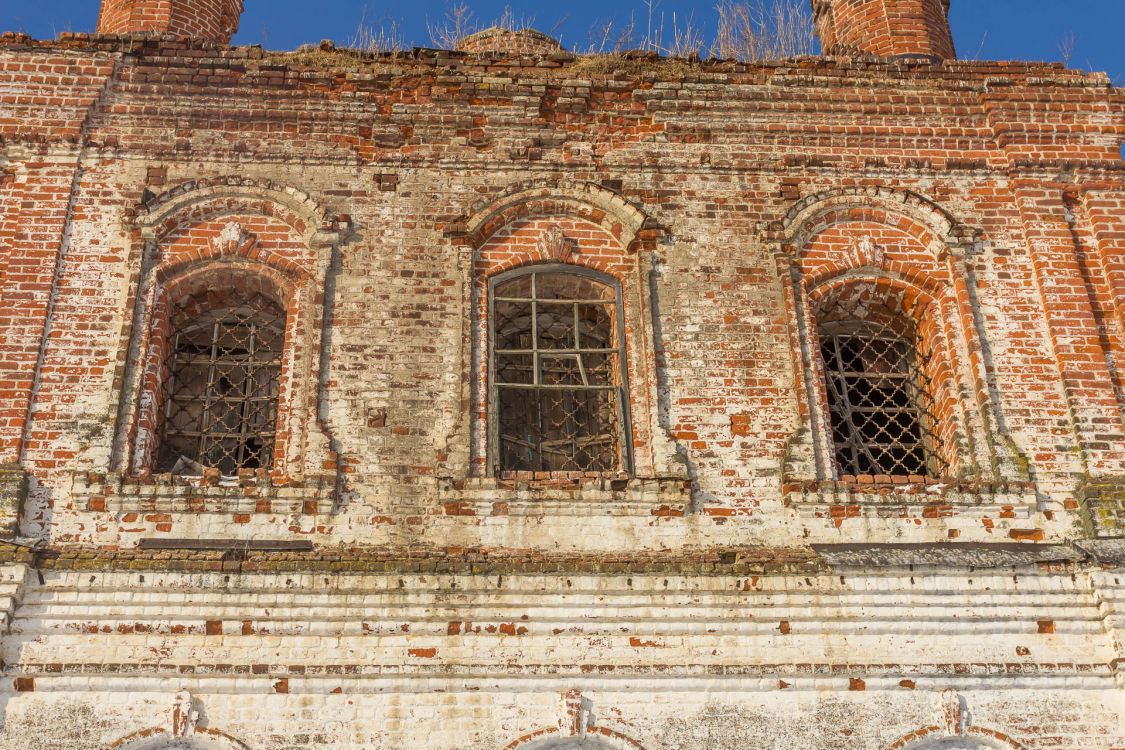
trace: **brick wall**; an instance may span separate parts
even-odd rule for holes
[[[818,31],[824,49],[830,54],[843,54],[861,52],[883,57],[929,57],[939,59],[951,59],[956,57],[948,19],[950,0],[812,0]]]
[[[200,747],[513,747],[582,735],[598,747],[773,746],[880,750],[949,735],[993,747],[1113,750],[1120,747],[1120,547],[1125,462],[1120,376],[1125,97],[1101,76],[1035,63],[827,61],[759,64],[638,60],[605,73],[604,61],[555,53],[543,59],[432,52],[397,58],[333,52],[319,59],[166,40],[71,36],[47,44],[8,34],[0,45],[0,241],[5,520],[41,543],[38,550],[4,546],[3,747],[128,747],[193,732]],[[493,476],[486,465],[486,280],[502,270],[557,257],[556,230],[576,241],[567,259],[619,279],[625,312],[634,471],[626,476]],[[196,479],[152,473],[145,449],[160,427],[146,363],[160,354],[162,301],[185,273],[197,292],[257,277],[291,290],[277,472]],[[889,290],[943,353],[932,359],[950,475],[910,482],[898,477],[839,477],[831,464],[814,340],[816,300],[846,288]],[[207,540],[218,550],[152,549],[152,541]],[[290,547],[257,553],[236,541]]]

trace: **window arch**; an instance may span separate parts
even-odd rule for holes
[[[659,500],[674,511],[690,490],[685,463],[680,458],[665,411],[661,409],[652,281],[656,272],[656,247],[665,235],[659,223],[626,198],[597,184],[564,182],[541,184],[522,183],[476,205],[451,235],[459,247],[459,259],[466,284],[461,287],[464,303],[473,313],[471,324],[463,328],[461,342],[463,419],[452,421],[444,467],[453,488],[462,477],[499,490],[519,492],[513,503],[493,504],[492,513],[542,512],[542,505],[536,501],[525,504],[523,490],[599,494],[624,512],[633,512],[640,495],[630,491],[638,480],[652,480],[667,491]],[[553,264],[574,273],[591,272],[586,278],[599,280],[614,290],[616,346],[620,346],[617,368],[620,413],[614,469],[581,471],[505,471],[500,468],[496,415],[497,395],[492,339],[493,291],[506,274],[533,268],[540,272]],[[447,512],[459,512],[461,498],[449,497]]]
[[[785,304],[795,323],[791,338],[797,384],[797,419],[784,451],[783,478],[787,504],[803,515],[828,519],[838,530],[850,518],[937,518],[978,513],[984,504],[1010,505],[1017,517],[1027,517],[1035,506],[1036,492],[1018,444],[1005,431],[999,396],[990,378],[991,363],[983,325],[972,299],[978,292],[970,257],[987,244],[980,230],[961,223],[926,198],[910,191],[851,185],[808,196],[795,204],[782,221],[766,228],[765,236],[776,242],[778,269],[785,283]],[[922,474],[868,460],[868,467],[841,466],[836,446],[849,442],[830,406],[829,377],[820,340],[835,334],[873,334],[889,324],[892,342],[904,342],[913,359],[895,362],[902,379],[912,381],[901,393],[911,396],[902,407],[891,398],[890,404],[906,411],[895,422],[900,433],[919,436],[910,455],[916,469],[925,464]],[[869,372],[889,367],[868,352]],[[849,302],[833,314],[833,299]],[[851,330],[842,321],[858,321]]]
[[[261,291],[236,284],[221,290],[205,289],[175,303],[168,317],[161,394],[163,426],[155,467],[158,472],[197,474],[204,467],[218,468],[223,475],[234,475],[241,469],[272,469],[276,438],[286,313],[284,306]]]
[[[221,476],[234,477],[242,470],[275,473],[286,468],[285,452],[292,433],[288,423],[294,410],[293,372],[296,359],[301,299],[300,289],[287,276],[257,262],[228,258],[157,274],[141,377],[132,467],[137,477],[159,472],[190,477],[204,476],[206,469],[218,469]]]
[[[620,284],[609,275],[561,262],[522,267],[489,279],[490,421],[491,463],[495,471],[568,472],[628,472],[631,464],[625,329]]]
[[[901,310],[894,299],[864,285],[846,285],[820,298],[814,308],[831,453],[839,475],[868,475],[938,477],[948,473],[949,463],[939,446],[939,411],[933,367],[936,354],[933,333]]]

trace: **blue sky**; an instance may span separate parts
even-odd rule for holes
[[[1060,60],[1065,38],[1074,36],[1070,66],[1108,72],[1118,84],[1125,86],[1125,0],[953,0],[951,17],[957,49],[961,58],[988,59]],[[246,0],[247,8],[236,43],[258,43],[273,49],[289,49],[322,39],[351,40],[364,17],[372,26],[394,22],[406,42],[428,47],[427,22],[440,22],[446,10],[446,0],[415,0],[407,4],[382,0]],[[496,16],[509,4],[516,16],[531,20],[534,26],[580,48],[587,45],[593,28],[611,20],[626,22],[632,12],[640,19],[647,17],[643,0],[568,0],[564,3],[521,0],[475,0],[470,3],[483,21]],[[0,30],[22,30],[38,38],[50,38],[60,31],[90,31],[95,25],[99,0],[0,0]],[[705,27],[712,23],[714,0],[658,0],[656,14],[664,13],[667,25],[673,13],[679,18],[692,17]]]

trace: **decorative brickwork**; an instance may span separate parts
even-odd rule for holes
[[[1125,243],[1125,97],[1103,77],[1044,63],[954,61],[942,2],[818,1],[818,21],[834,57],[757,63],[573,56],[534,32],[485,32],[458,51],[281,53],[217,45],[223,4],[105,2],[101,33],[41,41],[0,35],[0,537],[0,750],[672,750],[676,748],[839,750],[1121,750],[1125,652]],[[863,360],[855,407],[879,411],[863,394],[883,389],[890,412],[915,414],[891,442],[921,451],[911,465],[842,462],[838,380],[855,374],[825,353],[851,335],[892,342]],[[240,416],[259,398],[277,404],[268,428],[246,416],[237,436],[274,442],[268,460],[160,459],[169,433],[173,398],[203,409],[237,389]],[[541,385],[614,389],[617,411],[599,421],[547,404],[548,422],[495,419],[501,357],[530,355],[500,374],[516,381],[537,366]],[[233,371],[257,344],[213,326],[237,318],[277,330],[263,393]],[[170,376],[208,346],[204,397],[178,392]],[[570,457],[522,464],[497,462],[501,441]],[[578,271],[601,286],[551,284],[530,293],[522,279]],[[181,348],[174,337],[208,321],[212,337]],[[164,10],[163,27],[128,26],[141,10]],[[898,379],[925,396],[910,406],[886,384]],[[178,7],[212,30],[189,30]]]

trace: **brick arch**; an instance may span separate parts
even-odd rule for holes
[[[890,298],[898,298],[901,312],[920,322],[943,301],[939,291],[905,277],[863,269],[858,272],[851,272],[834,276],[824,280],[808,289],[808,299],[814,306],[821,301],[848,288],[866,288]]]
[[[286,280],[283,285],[304,281],[312,277],[314,269],[307,267],[309,263],[283,255],[276,246],[272,249],[260,243],[256,234],[242,230],[238,236],[217,242],[210,242],[204,247],[192,247],[190,252],[172,253],[155,268],[155,280],[165,287],[180,278],[197,273],[201,268],[240,267],[253,267],[268,275],[275,275]],[[241,229],[240,225],[232,224],[227,227]]]
[[[784,250],[791,255],[799,255],[810,239],[828,227],[841,222],[852,221],[875,222],[898,229],[915,238],[938,258],[946,247],[963,247],[968,235],[973,235],[948,212],[930,199],[911,191],[880,187],[851,187],[829,190],[806,197],[792,207],[776,230]]]
[[[247,297],[260,293],[275,302],[285,313],[285,337],[273,469],[277,473],[293,473],[289,459],[300,439],[294,436],[301,431],[293,426],[296,397],[290,374],[299,369],[297,363],[304,359],[308,344],[296,333],[309,313],[305,280],[252,259],[234,258],[203,259],[167,278],[158,278],[150,311],[139,385],[144,393],[153,395],[162,393],[169,374],[166,365],[178,317],[177,306],[185,302],[194,302],[192,298],[205,298],[208,309],[227,306],[237,289]],[[163,398],[137,398],[137,409],[130,433],[132,474],[139,477],[150,475],[154,465],[166,414]]]
[[[449,437],[451,464],[475,477],[490,476],[488,432],[488,282],[497,274],[525,265],[553,262],[589,268],[615,278],[621,285],[631,436],[632,474],[638,477],[676,476],[680,466],[658,410],[656,353],[648,278],[652,270],[654,245],[661,231],[647,215],[612,191],[589,183],[575,183],[564,189],[553,185],[517,186],[498,199],[478,206],[470,219],[449,235],[457,239],[465,282],[462,290],[465,309],[473,311],[471,324],[464,329],[462,340],[463,401],[467,418],[457,424]]]
[[[945,343],[942,372],[952,411],[961,417],[948,423],[957,436],[954,466],[958,480],[992,493],[989,487],[1003,479],[1014,503],[1031,503],[1026,465],[1016,446],[997,429],[1002,424],[997,397],[990,387],[984,341],[972,303],[974,282],[965,256],[974,251],[984,234],[957,221],[948,211],[918,193],[890,188],[856,186],[829,190],[806,197],[793,206],[782,220],[769,225],[762,237],[774,245],[779,276],[785,280],[785,304],[796,326],[791,330],[800,414],[810,421],[797,427],[784,459],[787,478],[801,478],[819,491],[828,486],[816,483],[834,477],[829,457],[817,358],[806,349],[815,342],[812,292],[852,281],[905,284],[929,296],[929,305],[918,295],[919,322]]]
[[[250,750],[249,746],[226,733],[216,729],[197,727],[190,737],[176,736],[169,733],[167,727],[152,727],[128,735],[109,745],[109,750]]]
[[[163,405],[157,397],[167,379],[166,361],[176,300],[202,295],[219,301],[233,289],[264,293],[285,311],[285,338],[279,394],[277,429],[271,476],[298,480],[319,465],[306,456],[310,420],[318,393],[316,384],[302,374],[325,355],[319,344],[324,308],[318,294],[331,250],[331,236],[317,235],[295,199],[283,204],[279,196],[246,192],[245,186],[222,186],[220,191],[201,188],[171,191],[167,200],[153,199],[155,208],[141,228],[146,237],[143,268],[139,277],[136,301],[140,325],[132,333],[135,349],[142,355],[125,371],[115,466],[139,481],[150,481],[164,420]]]
[[[187,181],[145,201],[135,209],[132,219],[145,236],[161,242],[185,228],[217,217],[242,213],[276,217],[287,224],[313,248],[329,245],[338,241],[340,233],[350,225],[349,219],[335,215],[305,192],[296,188],[261,179],[240,177],[223,177]]]
[[[874,284],[898,286],[903,288],[910,296],[928,304],[940,301],[948,293],[948,284],[942,274],[933,274],[899,263],[880,265],[861,263],[841,263],[837,265],[821,267],[804,278],[804,284],[808,294],[813,298],[823,295],[829,290],[840,285],[864,281]]]
[[[891,743],[885,750],[941,750],[943,743],[960,741],[969,744],[974,744],[986,749],[1005,750],[1028,750],[1023,745],[1004,733],[991,729],[974,725],[967,727],[959,734],[949,734],[945,728],[932,725],[908,733]]]
[[[605,727],[588,727],[583,734],[565,734],[557,727],[547,727],[526,734],[514,740],[505,746],[504,750],[552,750],[556,748],[568,750],[646,750],[642,744],[621,733]]]
[[[549,263],[559,263],[593,269],[624,283],[635,271],[636,259],[621,246],[617,237],[604,226],[586,217],[551,212],[517,217],[498,228],[476,249],[475,276],[477,285],[485,285],[491,277],[525,266]],[[574,241],[573,252],[564,257],[543,241],[546,232],[556,227],[562,237],[581,236]]]
[[[295,290],[294,278],[270,266],[252,261],[229,260],[225,262],[200,262],[168,279],[161,286],[158,304],[166,304],[188,298],[212,289],[229,287],[238,282],[248,290],[261,293],[270,298],[283,307],[288,308],[292,306],[291,298]]]
[[[523,183],[514,186],[497,198],[474,206],[471,214],[463,223],[463,235],[471,246],[478,249],[505,226],[522,219],[553,215],[566,215],[583,219],[598,225],[619,241],[624,249],[633,249],[635,243],[655,240],[662,232],[658,222],[618,193],[602,186],[587,181],[561,185],[530,185]]]

